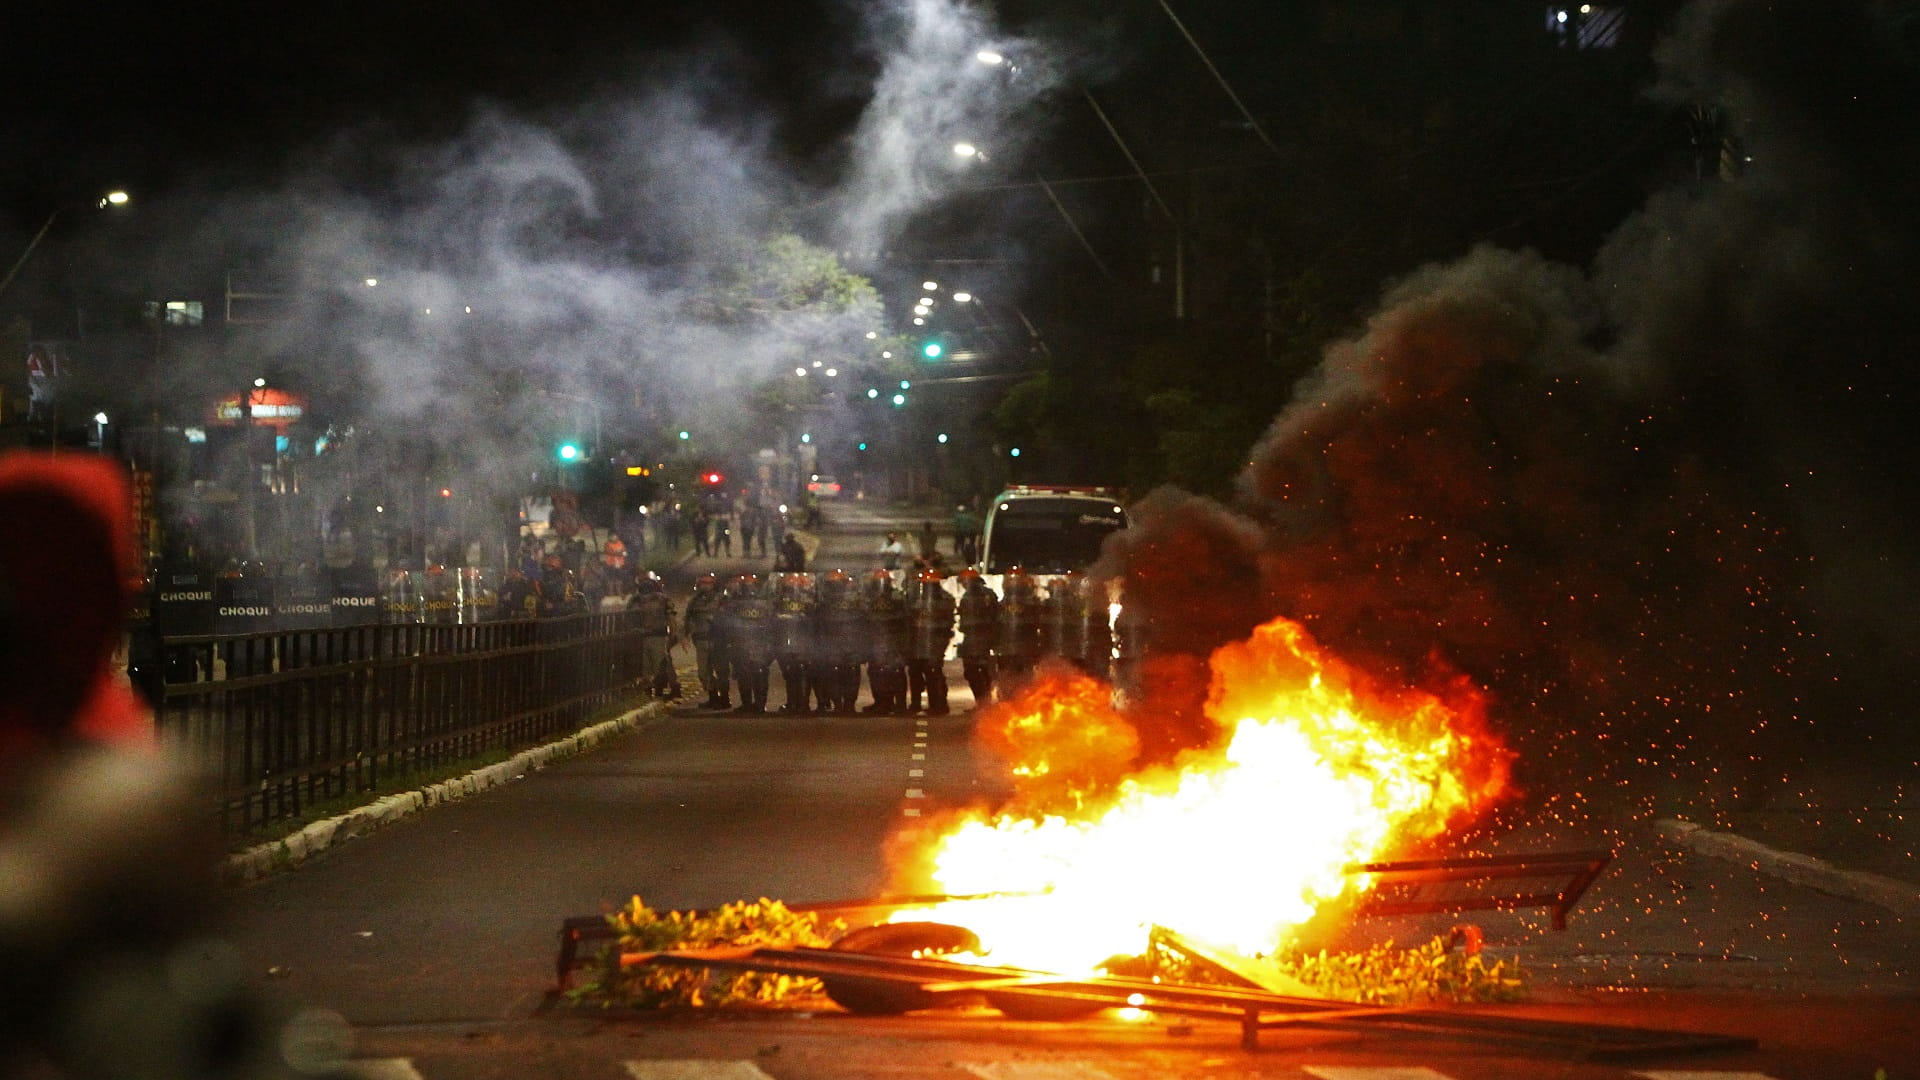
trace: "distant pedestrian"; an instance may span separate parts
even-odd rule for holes
[[[732,528],[730,518],[724,514],[715,519],[714,552],[716,556],[722,554],[731,559],[733,553],[732,546]]]
[[[697,505],[690,515],[689,525],[692,536],[693,555],[706,556],[711,554],[709,537],[710,521],[704,508]]]
[[[919,556],[922,560],[930,560],[935,557],[938,551],[938,543],[937,534],[931,520],[925,520],[918,538]]]
[[[906,551],[900,541],[897,533],[888,532],[879,552],[882,566],[886,571],[899,571]]]
[[[806,555],[804,549],[792,533],[786,533],[781,542],[775,564],[776,572],[800,573],[805,571]]]

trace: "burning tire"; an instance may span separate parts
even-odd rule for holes
[[[1027,1021],[1068,1021],[1082,1019],[1109,1007],[1105,1004],[1005,993],[988,992],[984,995],[986,1003],[1011,1019]]]
[[[866,927],[849,932],[829,946],[834,950],[895,957],[925,956],[977,951],[981,945],[975,933],[963,927],[935,922],[906,922]],[[834,976],[821,980],[827,997],[848,1011],[859,1015],[895,1015],[936,1005],[939,999],[912,986],[887,980],[854,976]]]

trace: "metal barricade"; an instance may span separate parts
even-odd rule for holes
[[[199,758],[218,788],[225,825],[237,834],[302,814],[308,806],[354,792],[394,788],[394,780],[495,751],[517,748],[575,730],[599,709],[632,693],[638,682],[640,649],[632,613],[616,613],[464,624],[373,624],[247,634],[164,638],[162,670],[191,675],[187,681],[168,681],[159,695],[158,722],[161,738]]]

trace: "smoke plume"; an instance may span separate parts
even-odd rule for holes
[[[1463,673],[1490,690],[1528,781],[1569,791],[1648,781],[1634,795],[1721,778],[1725,795],[1820,742],[1848,754],[1900,727],[1875,714],[1914,659],[1913,608],[1914,449],[1903,429],[1913,403],[1914,324],[1899,295],[1918,219],[1889,170],[1919,147],[1911,103],[1913,56],[1858,6],[1718,0],[1689,8],[1663,50],[1662,92],[1720,106],[1738,134],[1742,170],[1692,188],[1661,193],[1616,232],[1589,273],[1526,253],[1479,248],[1453,264],[1426,267],[1391,287],[1361,335],[1333,346],[1251,454],[1231,506],[1169,492],[1146,499],[1107,557],[1158,646],[1197,660],[1274,614],[1292,616],[1341,654],[1414,682]],[[1144,686],[1143,712],[1185,714],[1197,706],[1191,682]]]

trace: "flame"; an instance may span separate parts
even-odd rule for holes
[[[918,852],[933,890],[952,895],[1013,894],[898,913],[895,919],[955,922],[975,930],[995,963],[1074,973],[1094,971],[1109,957],[1142,952],[1149,926],[1160,925],[1250,954],[1271,952],[1325,905],[1367,887],[1347,866],[1377,859],[1441,832],[1487,806],[1505,787],[1509,754],[1485,732],[1483,696],[1459,679],[1435,691],[1381,687],[1319,648],[1298,624],[1279,618],[1213,655],[1207,712],[1224,734],[1219,745],[1186,752],[1172,766],[1126,773],[1139,744],[1104,684],[1059,670],[1048,672],[1020,697],[1000,707],[982,738],[1009,759],[1016,798],[993,817],[968,812],[945,824]]]

